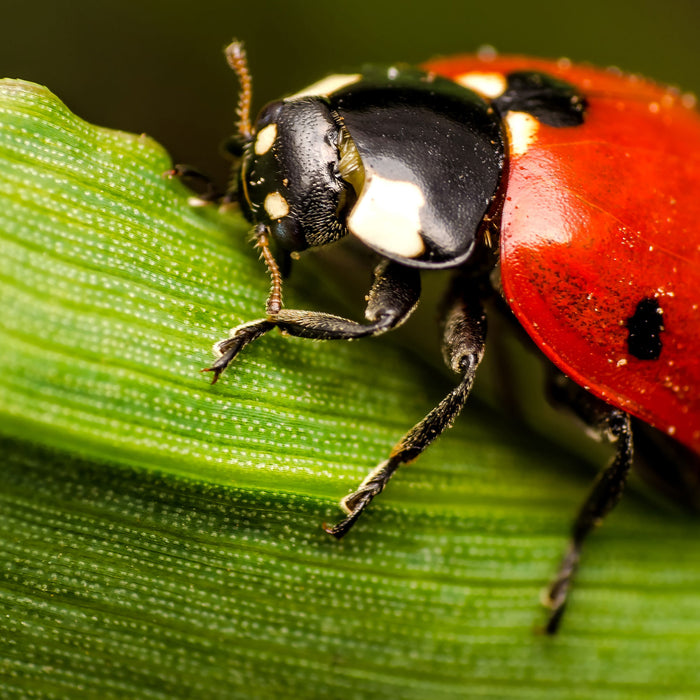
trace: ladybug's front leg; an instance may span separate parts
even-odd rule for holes
[[[352,339],[376,335],[386,332],[404,322],[414,310],[420,297],[420,274],[418,270],[385,260],[374,269],[374,282],[369,292],[365,315],[369,323],[362,323],[327,313],[304,310],[294,310],[284,309],[263,319],[250,322],[233,329],[231,336],[214,346],[220,357],[206,371],[214,372],[214,382],[246,345],[254,341],[275,327],[290,335],[317,340]]]
[[[326,527],[326,532],[340,539],[349,531],[368,504],[383,490],[400,465],[413,461],[438,437],[451,426],[463,407],[470,393],[479,363],[483,355],[486,332],[486,319],[480,299],[480,289],[475,283],[460,280],[453,290],[445,320],[443,352],[446,363],[457,373],[462,375],[462,380],[445,398],[403,437],[393,449],[388,459],[375,468],[362,483],[357,490],[343,499],[341,504],[349,516],[334,526]]]
[[[633,459],[633,436],[630,415],[599,400],[560,374],[551,385],[551,394],[555,402],[567,404],[585,423],[606,439],[615,443],[617,448],[615,456],[609,465],[600,472],[578,514],[572,528],[570,541],[557,573],[546,594],[544,603],[552,610],[545,630],[549,634],[556,634],[564,612],[569,590],[578,566],[583,542],[590,533],[618,503],[627,480]]]

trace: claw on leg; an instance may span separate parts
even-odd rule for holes
[[[234,329],[230,337],[216,343],[214,349],[219,355],[215,362],[209,367],[203,369],[202,372],[214,372],[212,384],[216,383],[219,377],[244,347],[269,331],[276,326],[275,321],[270,321],[266,319],[265,319],[244,324]]]
[[[580,558],[580,544],[571,541],[558,569],[556,576],[542,596],[542,604],[551,610],[547,623],[544,629],[547,634],[556,634],[565,610],[568,595],[572,580],[577,570]]]
[[[391,460],[386,460],[371,472],[356,491],[345,497],[341,502],[341,507],[348,513],[348,517],[333,526],[323,525],[324,531],[340,540],[350,530],[365,508],[383,489],[388,482],[391,475],[399,465],[393,464]]]

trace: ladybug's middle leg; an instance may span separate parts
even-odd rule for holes
[[[565,607],[569,590],[579,562],[583,542],[590,533],[618,503],[627,480],[633,459],[633,438],[630,415],[603,402],[563,376],[559,374],[551,381],[550,392],[554,401],[568,405],[585,423],[610,442],[616,443],[616,453],[610,464],[599,473],[573,524],[570,541],[557,573],[550,585],[544,602],[552,610],[546,628],[547,633],[554,634],[558,629]]]
[[[337,538],[343,537],[354,524],[364,509],[385,487],[394,473],[400,465],[413,461],[438,437],[451,426],[463,407],[470,393],[479,363],[483,355],[486,332],[486,319],[480,299],[481,287],[475,283],[461,279],[452,287],[444,322],[443,353],[446,363],[457,373],[463,375],[460,383],[395,445],[389,457],[370,473],[357,490],[343,499],[342,506],[349,513],[346,518],[334,526],[326,527],[326,531]]]

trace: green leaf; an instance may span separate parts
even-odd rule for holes
[[[211,362],[210,345],[237,324],[260,316],[267,292],[266,274],[247,241],[247,226],[236,216],[189,206],[183,185],[161,177],[171,161],[151,139],[97,128],[77,119],[46,89],[16,80],[0,83],[0,360],[0,422],[3,462],[0,491],[0,691],[1,697],[200,698],[696,698],[700,692],[700,568],[696,521],[630,495],[588,544],[569,610],[557,638],[536,633],[546,617],[537,601],[563,550],[569,524],[591,477],[578,460],[473,399],[454,428],[414,465],[405,467],[343,542],[332,541],[319,526],[342,516],[336,504],[385,456],[391,445],[449,389],[449,382],[415,352],[391,339],[322,344],[270,335],[245,352],[215,387],[198,371]],[[334,306],[343,285],[302,261],[287,290],[296,306]]]

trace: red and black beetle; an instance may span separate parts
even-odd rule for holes
[[[254,125],[249,123],[250,83],[243,48],[235,41],[226,53],[240,80],[239,129],[233,149],[240,159],[229,199],[236,199],[252,224],[274,282],[265,318],[241,325],[215,347],[220,356],[210,368],[215,380],[246,345],[275,327],[291,335],[315,339],[350,339],[384,333],[403,322],[418,304],[422,269],[458,268],[446,308],[443,350],[448,365],[461,376],[458,386],[401,439],[388,456],[342,504],[348,517],[326,531],[342,538],[400,465],[414,459],[455,420],[467,398],[485,347],[486,323],[482,303],[490,298],[521,326],[558,371],[552,378],[552,396],[571,407],[595,432],[616,444],[616,456],[598,477],[573,526],[571,542],[549,592],[549,633],[557,630],[584,538],[617,502],[633,461],[633,432],[664,434],[677,459],[698,464],[700,447],[700,118],[689,96],[621,72],[520,57],[468,56],[432,61],[420,69],[394,66],[327,78],[297,94],[265,106]],[[287,269],[293,252],[335,241],[348,234],[359,239],[380,256],[363,323],[325,313],[282,309],[280,268]]]

